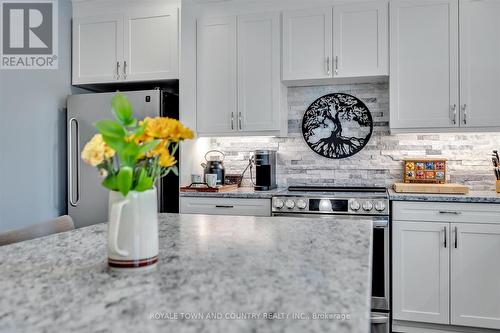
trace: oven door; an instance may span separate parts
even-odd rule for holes
[[[373,220],[373,245],[372,268],[372,296],[371,305],[373,310],[390,311],[389,288],[389,274],[390,270],[389,265],[389,216],[364,216],[342,215],[341,218],[360,218]],[[272,216],[302,217],[313,218],[332,218],[339,217],[339,215],[325,214],[306,214],[284,213],[273,213]]]

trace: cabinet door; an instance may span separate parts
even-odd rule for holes
[[[393,277],[394,319],[432,323],[449,324],[449,262],[450,232],[448,223],[393,221]]]
[[[334,77],[374,76],[375,75],[388,75],[388,5],[387,1],[377,1],[373,3],[366,3],[338,5],[334,6],[333,13],[333,35]]]
[[[458,92],[458,0],[392,0],[390,6],[390,127],[394,129],[443,128],[459,126],[458,111],[459,106]]]
[[[461,126],[474,127],[481,127],[500,126],[500,110],[498,106],[498,97],[500,93],[500,12],[500,0],[460,0],[460,61],[461,65],[460,80]]]
[[[284,12],[283,17],[283,80],[308,79],[328,78],[332,76],[332,7],[303,10],[291,11]]]
[[[244,131],[256,131],[279,130],[280,100],[280,38],[279,13],[268,13],[266,14],[253,14],[238,17],[238,125],[238,129]]]
[[[478,224],[458,223],[451,225],[453,237],[451,271],[451,324],[478,327],[500,329],[500,263],[499,259],[500,249],[500,224]]]
[[[121,70],[123,55],[123,17],[120,15],[108,15],[99,17],[74,18],[73,23],[73,57],[72,72],[73,76],[72,80],[73,84],[85,84],[115,82],[120,79]]]
[[[125,49],[124,76],[128,81],[174,79],[178,78],[178,13],[176,8],[162,11],[156,11],[136,12],[125,16],[125,30],[124,39]]]
[[[197,129],[199,133],[204,135],[229,133],[236,129],[237,96],[236,61],[236,17],[227,17],[225,18],[207,18],[198,20],[197,33]]]

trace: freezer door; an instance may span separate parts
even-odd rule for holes
[[[111,102],[114,93],[101,93],[97,94],[89,94],[73,95],[68,98],[67,133],[68,157],[68,213],[73,219],[77,228],[107,221],[108,191],[100,185],[101,179],[96,168],[86,164],[80,158],[83,147],[97,132],[93,125],[97,121],[103,119],[112,119]],[[147,116],[154,117],[160,115],[160,99],[161,91],[157,90],[125,92],[133,106],[134,116],[141,120]]]

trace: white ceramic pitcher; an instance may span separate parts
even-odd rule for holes
[[[131,191],[125,198],[120,192],[110,191],[108,214],[109,218],[108,227],[108,265],[112,270],[127,271],[131,271],[148,270],[156,267],[158,259],[158,223],[157,192],[154,188],[148,191],[140,192]]]

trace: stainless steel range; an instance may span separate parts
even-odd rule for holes
[[[389,242],[389,200],[386,188],[376,187],[354,187],[290,186],[287,191],[280,193],[272,197],[272,216],[313,217],[334,217],[340,215],[351,218],[359,217],[372,219],[374,228],[373,237],[372,293],[372,320],[371,332],[389,332],[390,321],[389,276],[390,269]]]

